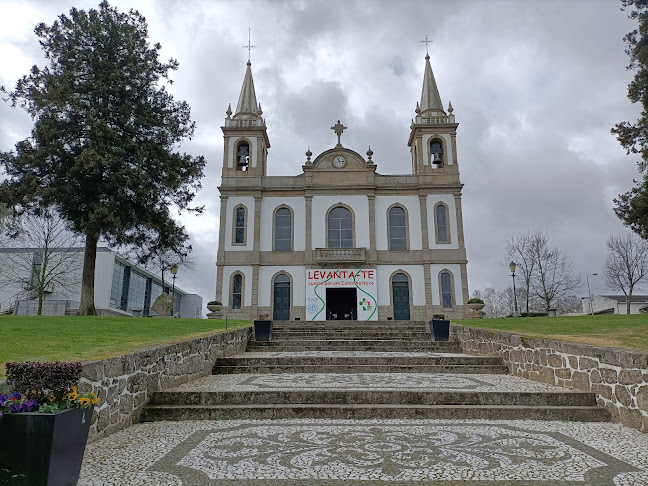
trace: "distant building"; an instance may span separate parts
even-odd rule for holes
[[[589,314],[593,312],[595,314],[602,314],[606,313],[613,314],[626,314],[626,295],[600,295],[593,297],[591,310],[590,307],[590,301],[589,297],[582,298],[583,313]],[[632,314],[648,313],[648,295],[634,295],[631,297],[630,312]]]
[[[161,279],[141,267],[135,265],[108,248],[98,248],[95,271],[95,307],[99,315],[130,316],[141,316],[156,315],[150,308],[155,300],[163,291]],[[76,254],[70,261],[73,266],[68,279],[70,283],[65,288],[55,283],[47,289],[42,311],[43,315],[70,315],[76,313],[80,301],[84,248],[70,248],[65,250]],[[14,286],[5,286],[0,289],[0,314],[37,315],[38,297],[25,290],[22,282],[31,280],[32,276],[25,270],[26,275],[18,277]],[[176,303],[173,314],[185,318],[202,318],[202,296],[187,293],[176,285],[175,290]],[[38,267],[36,251],[32,248],[14,249],[0,248],[0,268],[7,264],[11,254],[16,252],[33,253],[35,257],[34,268]],[[165,280],[166,292],[171,293],[171,279]]]

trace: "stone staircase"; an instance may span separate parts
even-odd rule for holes
[[[597,407],[594,394],[565,390],[507,375],[507,369],[501,359],[463,355],[458,342],[433,342],[425,322],[380,322],[334,321],[319,323],[293,322],[275,324],[271,342],[250,341],[246,354],[216,360],[212,376],[168,391],[155,393],[143,412],[142,421],[171,420],[278,418],[349,418],[538,419],[585,421],[607,421],[608,417],[604,409]]]

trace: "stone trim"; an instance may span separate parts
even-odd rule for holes
[[[93,392],[101,399],[95,408],[88,443],[92,442],[139,422],[140,415],[144,405],[156,391],[162,391],[201,377],[210,375],[216,359],[244,352],[252,332],[251,327],[244,327],[184,341],[141,349],[132,353],[104,360],[90,361],[84,362],[79,388],[82,393]]]
[[[464,353],[486,356],[498,356],[503,359],[511,374],[549,384],[595,393],[598,405],[605,408],[611,415],[612,420],[648,434],[648,353],[617,348],[599,347],[585,344],[538,338],[527,337],[505,332],[473,328],[453,324],[450,333],[460,341]]]

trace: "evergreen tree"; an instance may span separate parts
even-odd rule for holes
[[[0,199],[25,212],[52,205],[68,221],[74,231],[85,235],[85,250],[80,315],[94,315],[94,279],[97,242],[101,238],[113,245],[130,245],[141,249],[163,242],[167,249],[183,254],[189,246],[187,233],[172,217],[169,206],[201,213],[202,209],[190,207],[203,175],[205,158],[175,151],[182,140],[193,135],[195,124],[191,121],[188,103],[174,100],[163,84],[172,82],[168,73],[177,69],[179,64],[174,58],[165,63],[159,60],[160,44],[149,45],[146,19],[135,10],[122,14],[103,1],[97,9],[83,10],[71,9],[69,15],[62,15],[51,25],[40,24],[34,29],[49,64],[43,68],[34,66],[29,74],[21,78],[13,91],[2,88],[14,106],[24,108],[35,121],[30,137],[17,143],[14,151],[0,154],[9,178],[0,185]]]
[[[648,84],[648,0],[621,0],[623,10],[630,8],[629,18],[638,21],[638,28],[628,33],[624,38],[626,45],[626,52],[631,60],[626,69],[635,71],[635,75],[628,88],[628,98],[634,103],[640,102],[642,106],[642,112],[640,117],[635,123],[623,122],[616,125],[612,130],[621,144],[626,150],[628,154],[640,154],[639,170],[641,178],[632,189],[614,199],[616,215],[631,229],[644,239],[648,239]]]

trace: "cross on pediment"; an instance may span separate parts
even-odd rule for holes
[[[344,130],[349,128],[340,123],[339,119],[336,124],[332,127],[331,128],[336,134],[338,138],[338,142],[337,145],[341,147],[340,137]]]

